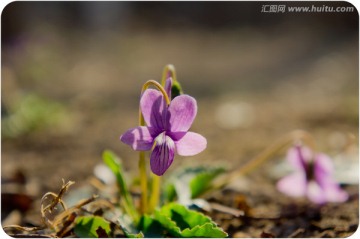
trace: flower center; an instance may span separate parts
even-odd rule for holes
[[[165,131],[161,133],[155,138],[154,143],[155,143],[154,146],[163,147],[167,147],[171,149],[175,148],[175,145],[173,140],[168,136],[167,136]]]
[[[306,177],[308,181],[313,180],[315,179],[314,170],[315,170],[314,167],[314,162],[309,162],[305,165],[305,169]]]

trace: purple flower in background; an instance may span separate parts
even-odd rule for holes
[[[140,102],[140,107],[147,126],[141,126],[130,129],[120,136],[120,140],[126,144],[130,145],[134,150],[141,151],[145,151],[153,149],[151,153],[150,160],[151,169],[153,173],[159,176],[163,175],[172,163],[174,158],[175,152],[180,155],[185,156],[191,156],[199,153],[206,148],[207,142],[205,138],[199,134],[188,131],[192,124],[197,113],[197,104],[195,99],[188,95],[181,95],[174,98],[167,107],[164,97],[160,91],[152,89],[147,89],[142,95]],[[169,85],[166,85],[165,90],[169,92]]]
[[[340,188],[340,187],[333,177],[333,166],[331,160],[327,155],[320,153],[314,155],[310,149],[306,147],[297,145],[297,146],[290,148],[287,154],[287,159],[297,171],[283,178],[276,184],[279,191],[290,196],[296,197],[305,196],[314,203],[321,204],[328,202],[345,202],[348,198],[348,194]]]

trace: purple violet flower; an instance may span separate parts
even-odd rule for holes
[[[160,91],[152,89],[146,89],[141,97],[140,104],[141,111],[147,126],[141,126],[129,129],[124,134],[120,136],[120,140],[124,143],[130,145],[134,150],[141,151],[147,151],[152,149],[150,160],[151,169],[153,173],[159,176],[163,175],[172,163],[174,158],[175,152],[182,156],[191,156],[199,153],[206,148],[207,142],[205,138],[199,134],[188,131],[192,124],[197,113],[197,104],[195,99],[188,95],[181,95],[174,98],[167,107],[164,97]],[[169,84],[167,81],[166,90],[169,94]]]
[[[345,202],[348,198],[348,194],[340,188],[339,184],[333,179],[333,165],[330,158],[327,155],[320,153],[314,155],[308,147],[298,145],[289,149],[287,155],[287,159],[296,170],[294,173],[284,177],[276,184],[279,191],[290,196],[296,197],[307,196],[313,203],[322,204],[328,202]]]

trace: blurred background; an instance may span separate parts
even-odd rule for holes
[[[2,43],[1,88],[1,119],[2,125],[1,175],[3,183],[13,180],[26,180],[34,182],[31,190],[39,199],[45,191],[57,191],[61,184],[61,179],[72,180],[80,184],[93,172],[94,166],[102,162],[101,155],[104,149],[114,150],[123,160],[127,171],[131,174],[137,173],[137,154],[119,141],[119,136],[129,128],[138,125],[138,104],[142,84],[149,79],[160,80],[163,68],[167,64],[173,64],[177,71],[177,77],[186,93],[196,97],[198,104],[198,114],[191,130],[204,135],[208,141],[208,148],[202,153],[187,159],[177,156],[170,171],[187,164],[220,164],[230,167],[239,167],[284,134],[296,129],[306,130],[314,136],[320,149],[332,156],[337,166],[337,178],[344,183],[358,183],[359,48],[358,11],[339,13],[277,13],[261,12],[263,5],[308,6],[324,6],[324,2],[313,3],[265,2],[12,2],[3,9],[1,19]],[[348,2],[326,2],[327,6],[352,7]],[[279,164],[272,160],[271,166]],[[265,173],[271,168],[263,167]]]

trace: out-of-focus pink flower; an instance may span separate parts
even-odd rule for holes
[[[288,150],[287,159],[295,169],[295,172],[283,178],[276,184],[279,191],[290,196],[297,197],[305,196],[314,203],[321,204],[328,202],[345,202],[348,198],[348,194],[343,190],[340,187],[333,177],[333,165],[330,158],[326,155],[321,153],[314,154],[308,147],[297,145]]]

